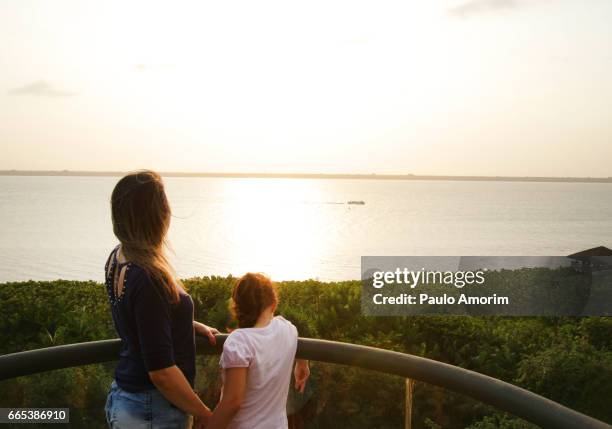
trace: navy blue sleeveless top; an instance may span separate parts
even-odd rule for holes
[[[115,379],[118,385],[126,391],[137,392],[155,388],[149,377],[148,372],[165,368],[175,365],[180,369],[193,388],[195,375],[195,340],[193,324],[193,301],[187,293],[181,291],[179,303],[171,305],[165,295],[162,286],[152,281],[145,271],[137,265],[130,262],[122,263],[117,262],[118,245],[109,257],[105,266],[105,282],[115,328],[122,342],[118,363],[115,372]],[[114,286],[115,276],[119,277],[124,267],[123,289],[117,297]]]

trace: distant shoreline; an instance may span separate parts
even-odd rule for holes
[[[160,172],[163,177],[192,177],[215,178],[267,178],[274,179],[278,178],[289,179],[329,179],[362,180],[414,180],[437,181],[490,181],[513,182],[564,182],[587,183],[612,183],[612,177],[602,178],[580,177],[527,177],[505,176],[459,176],[396,174],[353,174],[281,173],[228,173],[216,172],[198,173]],[[119,177],[127,173],[117,171],[113,172],[54,170],[40,171],[16,170],[0,170],[0,176],[42,176],[93,177]]]

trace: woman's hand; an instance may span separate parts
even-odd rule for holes
[[[216,345],[216,340],[215,335],[220,334],[220,332],[215,328],[210,327],[200,322],[194,321],[193,324],[196,334],[198,334],[207,337],[211,345]]]
[[[307,360],[296,360],[294,372],[295,382],[295,389],[299,391],[300,393],[304,393],[305,386],[310,374],[309,364]]]
[[[204,429],[207,427],[210,420],[210,416],[201,417],[197,416],[194,416],[194,419],[192,429]]]
[[[191,414],[205,420],[211,416],[211,411],[201,400],[195,393],[182,371],[175,365],[174,366],[148,372],[151,381],[167,400],[174,405],[188,414]]]

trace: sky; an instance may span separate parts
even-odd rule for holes
[[[612,177],[612,2],[608,0],[540,0],[336,1],[211,1],[181,2],[56,0],[52,1],[4,0],[0,6],[0,169],[123,171],[146,167],[162,171],[217,172],[332,173]]]

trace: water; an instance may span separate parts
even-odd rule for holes
[[[240,274],[248,270],[265,272],[277,280],[316,278],[324,280],[359,279],[360,255],[564,255],[599,245],[612,246],[612,184],[584,183],[557,183],[274,179],[165,178],[167,190],[173,211],[170,239],[174,253],[172,258],[181,277]],[[105,259],[116,242],[111,228],[109,198],[117,177],[19,177],[3,176],[0,182],[0,281],[67,279],[102,279]],[[346,205],[349,200],[364,200],[366,205]]]

